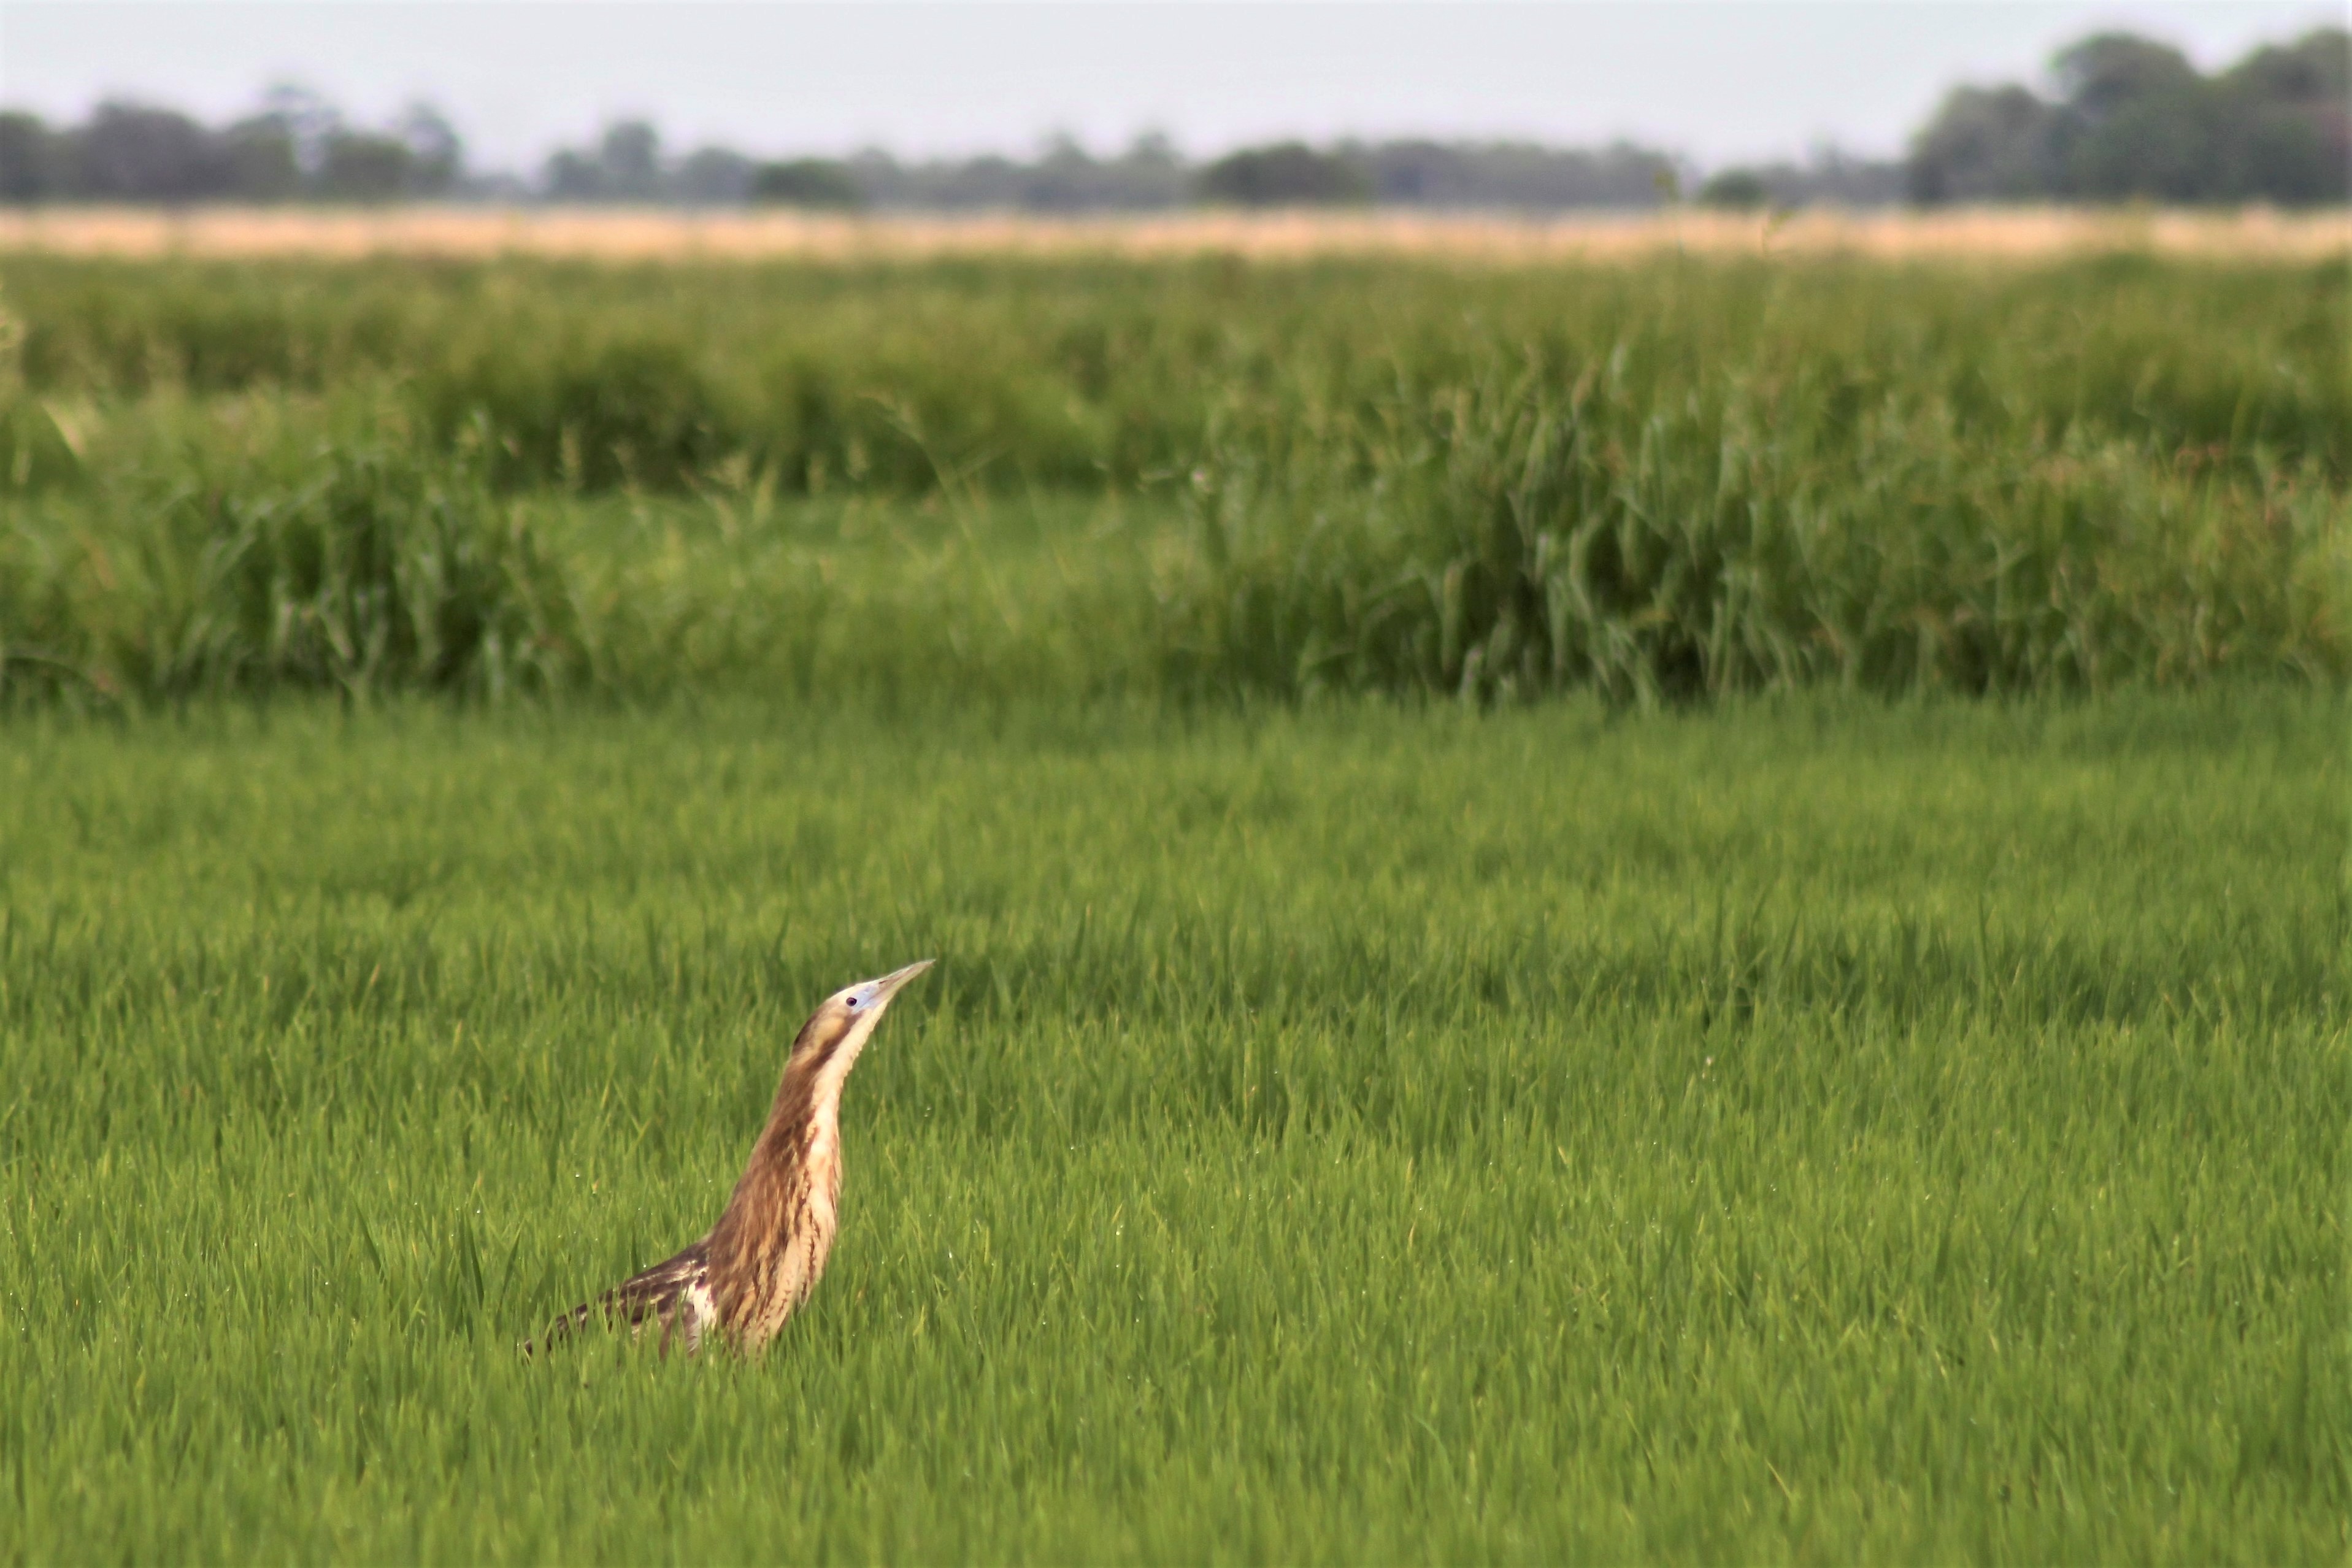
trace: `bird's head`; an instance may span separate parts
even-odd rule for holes
[[[898,991],[935,962],[927,958],[877,978],[859,982],[826,997],[803,1027],[793,1046],[790,1067],[816,1072],[837,1085],[871,1037],[881,1017]]]

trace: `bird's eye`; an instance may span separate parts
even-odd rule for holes
[[[859,997],[853,995],[845,999],[845,1006],[854,1010],[859,1004]]]

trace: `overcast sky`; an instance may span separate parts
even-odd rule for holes
[[[1277,136],[1511,136],[1581,145],[1625,136],[1708,163],[1798,154],[1824,140],[1864,154],[1893,154],[1952,83],[2037,78],[2053,48],[2093,28],[2121,26],[2171,39],[2210,68],[2258,42],[2345,20],[2338,3],[1938,4],[1922,0],[1603,4],[1112,3],[952,3],[714,4],[649,0],[604,4],[214,0],[0,0],[0,102],[74,120],[104,96],[135,97],[219,119],[247,110],[269,81],[306,83],[371,123],[419,97],[439,104],[465,134],[474,166],[530,170],[554,145],[583,140],[616,115],[654,119],[675,151],[709,140],[765,154],[883,145],[905,155],[1027,150],[1058,129],[1102,150],[1157,127],[1195,154]]]

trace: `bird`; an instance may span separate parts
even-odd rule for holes
[[[638,1335],[656,1326],[664,1352],[675,1342],[691,1355],[714,1337],[746,1353],[761,1351],[811,1294],[823,1272],[837,1230],[837,1203],[842,1173],[837,1111],[845,1081],[898,992],[933,964],[927,959],[837,991],[821,1003],[793,1041],[768,1118],[721,1216],[700,1239],[553,1321],[541,1339],[551,1345],[599,1316]]]

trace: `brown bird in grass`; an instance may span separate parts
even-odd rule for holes
[[[558,1319],[543,1337],[551,1343],[597,1315],[630,1325],[633,1334],[657,1323],[665,1349],[675,1336],[691,1354],[714,1332],[744,1352],[761,1349],[812,1292],[824,1268],[837,1228],[836,1204],[841,1180],[838,1110],[844,1082],[896,994],[933,962],[925,960],[837,992],[821,1004],[793,1041],[770,1114],[724,1213],[708,1234],[683,1250]]]

